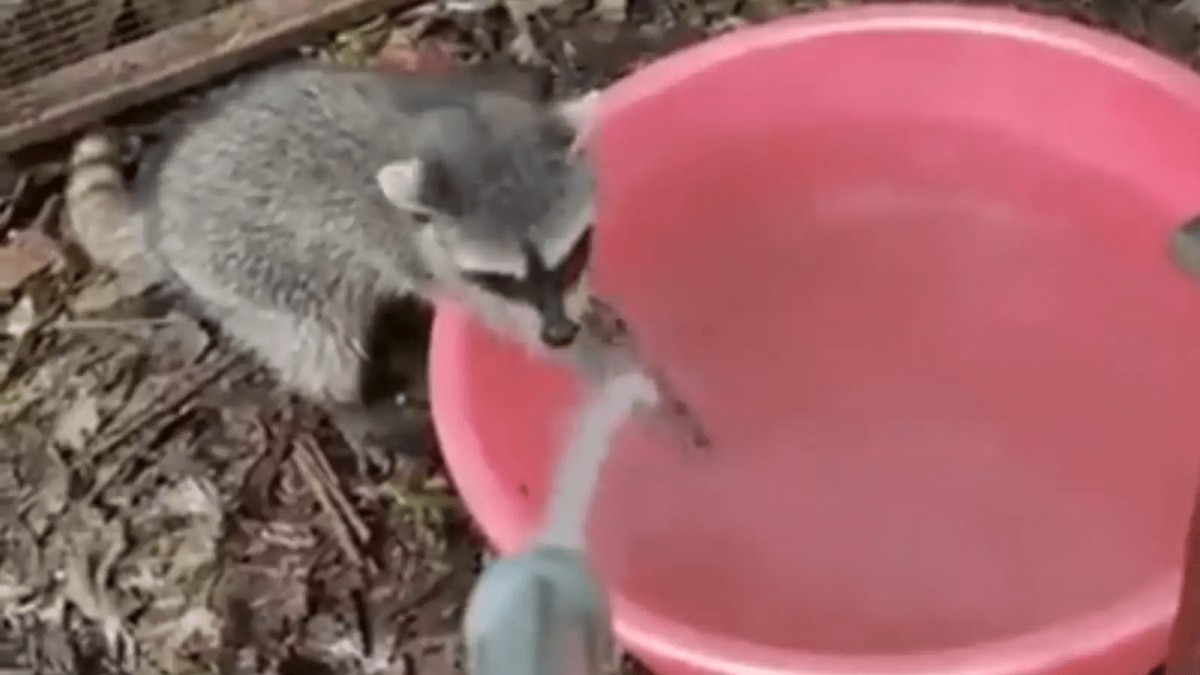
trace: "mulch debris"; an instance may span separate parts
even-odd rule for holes
[[[462,672],[458,626],[465,598],[487,555],[440,466],[371,478],[361,476],[321,411],[274,388],[268,376],[182,310],[147,318],[129,310],[104,276],[88,271],[58,234],[62,154],[34,161],[0,162],[0,236],[0,617],[0,675],[36,674],[445,674]],[[658,56],[723,31],[792,13],[851,3],[844,0],[537,0],[530,25],[537,51],[547,57],[560,90],[602,86]],[[482,0],[436,1],[394,15],[380,16],[304,50],[316,59],[433,72],[472,68],[512,74],[516,33],[502,4]],[[1113,30],[1195,66],[1200,58],[1200,0],[1156,2],[1121,0],[1021,0],[1015,5]]]

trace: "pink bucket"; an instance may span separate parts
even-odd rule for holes
[[[622,644],[662,675],[704,673],[1141,675],[1162,658],[1180,581],[1181,550],[1200,460],[1200,291],[1171,267],[1164,249],[1170,229],[1200,208],[1200,78],[1138,46],[1067,23],[997,9],[904,5],[831,11],[735,32],[650,65],[608,91],[592,146],[601,170],[596,284],[626,312],[646,350],[703,418],[716,443],[708,456],[688,457],[670,440],[631,423],[606,467],[590,523],[591,552],[613,599]],[[453,306],[438,310],[432,356],[432,390],[437,429],[454,477],[474,517],[502,552],[521,546],[540,514],[560,439],[578,392],[572,376],[487,333]]]

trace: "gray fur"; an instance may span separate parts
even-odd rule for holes
[[[264,69],[219,91],[142,165],[134,191],[124,194],[111,172],[88,162],[87,137],[77,147],[77,165],[68,190],[68,212],[85,247],[117,266],[138,263],[141,278],[165,280],[185,292],[224,331],[275,371],[285,385],[343,412],[343,430],[359,451],[412,438],[384,389],[368,386],[390,340],[379,314],[413,299],[449,298],[467,306],[482,322],[535,348],[572,345],[556,351],[589,380],[640,367],[630,350],[609,348],[600,335],[578,329],[589,306],[586,277],[568,279],[563,260],[576,260],[591,224],[594,181],[588,163],[573,147],[595,106],[595,95],[551,107],[499,92],[322,65],[291,63]],[[704,435],[676,396],[664,390],[674,423],[684,423],[697,440]],[[132,246],[140,255],[115,249]]]
[[[590,168],[571,147],[588,106],[543,104],[475,87],[310,63],[275,65],[233,81],[179,121],[174,136],[146,156],[129,193],[100,161],[105,140],[97,134],[80,140],[68,193],[68,211],[80,242],[98,261],[142,282],[164,281],[182,291],[232,338],[260,358],[289,387],[344,412],[358,449],[364,437],[405,433],[387,425],[401,417],[380,404],[381,392],[366,392],[370,371],[380,361],[380,313],[416,297],[427,301],[444,297],[464,303],[489,325],[535,345],[546,314],[524,302],[500,295],[465,275],[460,262],[470,259],[472,271],[512,273],[531,245],[543,261],[555,264],[590,227],[593,190]],[[586,292],[582,282],[555,291],[558,311],[568,290],[576,297]]]
[[[591,187],[564,159],[573,132],[557,118],[515,98],[437,83],[315,65],[288,64],[252,75],[212,97],[207,110],[164,149],[155,166],[142,167],[147,180],[134,193],[145,246],[227,332],[274,367],[284,381],[305,393],[342,404],[360,400],[367,338],[376,311],[384,302],[414,294],[429,298],[443,293],[476,301],[497,301],[476,289],[462,290],[453,269],[431,263],[420,243],[421,223],[384,196],[376,182],[376,171],[390,163],[411,158],[437,158],[463,198],[448,218],[433,219],[441,235],[502,256],[526,239],[550,236],[563,204],[582,209]],[[481,97],[497,97],[508,117],[480,108]]]

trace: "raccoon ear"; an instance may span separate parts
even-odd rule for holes
[[[462,195],[454,179],[442,161],[432,158],[426,159],[414,158],[391,163],[381,168],[376,174],[377,183],[390,202],[402,209],[418,212],[436,212],[452,217],[461,215],[462,205]]]
[[[416,200],[423,207],[451,217],[459,217],[463,215],[464,205],[464,196],[455,177],[444,160],[434,157],[422,161]]]
[[[577,133],[581,132],[590,124],[598,109],[600,97],[600,91],[593,89],[575,98],[558,103],[556,108],[558,115],[572,127]]]
[[[386,198],[396,206],[403,209],[410,209],[419,206],[418,200],[423,171],[423,165],[420,159],[407,159],[388,164],[379,169],[376,174],[376,181]]]

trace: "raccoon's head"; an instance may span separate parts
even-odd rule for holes
[[[377,172],[378,184],[389,200],[422,223],[421,252],[440,283],[463,285],[476,297],[505,304],[511,316],[536,317],[539,340],[551,348],[570,346],[578,332],[580,319],[587,306],[586,273],[590,257],[594,206],[594,181],[591,167],[577,147],[576,138],[595,110],[598,96],[594,91],[576,100],[556,103],[531,102],[499,94],[483,94],[475,107],[436,110],[417,121],[417,156],[386,165]]]

